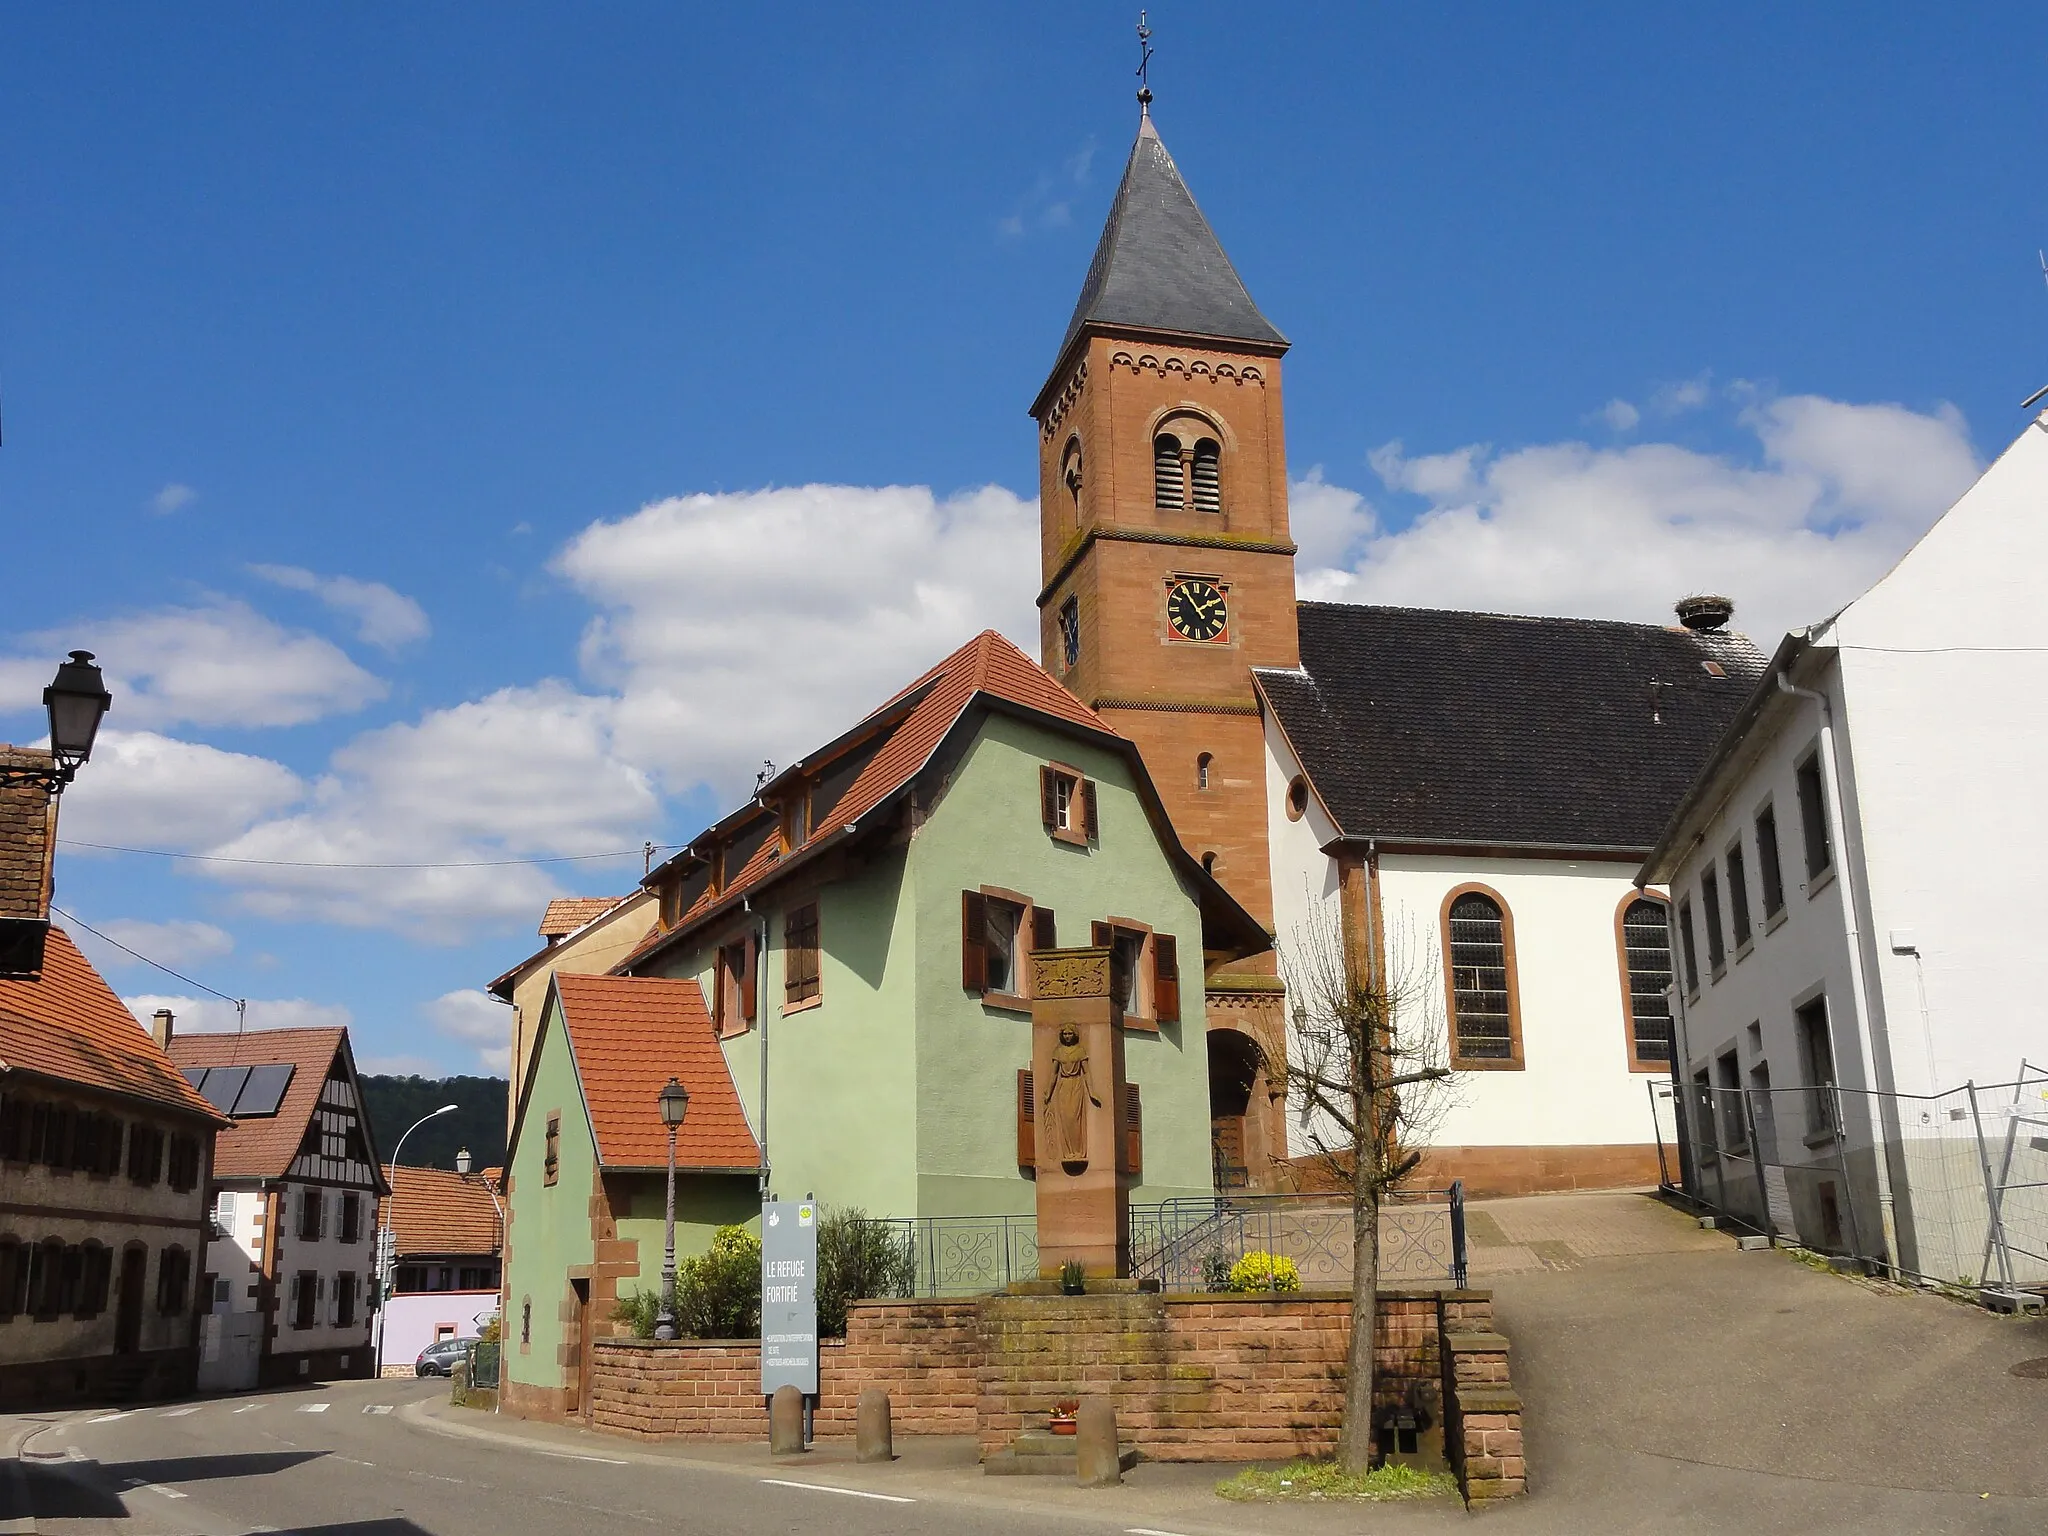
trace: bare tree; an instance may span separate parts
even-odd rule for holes
[[[1448,1044],[1438,1008],[1434,954],[1403,927],[1387,936],[1384,958],[1364,934],[1348,937],[1334,904],[1325,904],[1295,935],[1280,957],[1292,1016],[1286,1072],[1288,1095],[1303,1134],[1330,1182],[1349,1192],[1352,1210],[1352,1310],[1339,1460],[1349,1471],[1367,1470],[1372,1454],[1375,1334],[1380,1255],[1380,1210],[1388,1191],[1415,1170],[1448,1102]]]

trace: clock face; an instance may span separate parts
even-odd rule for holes
[[[1177,582],[1168,593],[1166,612],[1169,625],[1174,635],[1183,639],[1206,642],[1218,641],[1224,635],[1227,623],[1225,593],[1213,583],[1198,578]]]

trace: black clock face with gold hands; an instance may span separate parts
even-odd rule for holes
[[[1169,625],[1174,635],[1183,639],[1206,642],[1219,640],[1223,635],[1227,624],[1227,610],[1224,592],[1210,581],[1194,579],[1177,582],[1168,594],[1166,611]]]

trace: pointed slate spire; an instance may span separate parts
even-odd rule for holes
[[[1095,324],[1250,342],[1285,348],[1288,340],[1259,311],[1186,186],[1147,113],[1142,116],[1139,132],[1060,350],[1062,357],[1084,327]]]

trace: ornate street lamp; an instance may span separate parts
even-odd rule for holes
[[[668,1131],[665,1216],[665,1244],[662,1277],[662,1305],[655,1324],[654,1337],[659,1340],[677,1339],[675,1237],[675,1179],[677,1134],[685,1119],[690,1095],[674,1076],[657,1095],[661,1116]]]
[[[83,650],[70,653],[70,660],[60,665],[52,683],[44,690],[43,701],[48,712],[52,764],[51,768],[0,766],[0,788],[40,783],[54,796],[73,780],[79,766],[89,759],[102,718],[112,702],[92,653]]]

